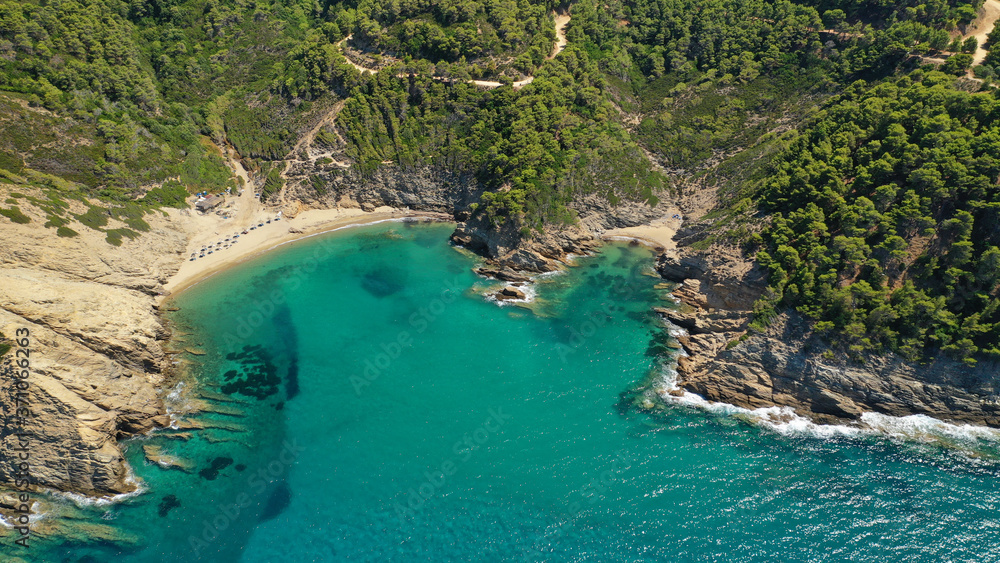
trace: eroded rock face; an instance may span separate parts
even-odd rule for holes
[[[382,166],[369,176],[363,177],[352,169],[343,170],[335,167],[325,167],[309,162],[294,162],[287,171],[288,185],[283,195],[284,200],[317,208],[353,207],[374,209],[380,206],[390,206],[425,211],[452,213],[458,210],[467,210],[472,203],[477,202],[482,192],[474,178],[466,175],[452,174],[428,166],[406,172],[394,166]],[[322,185],[322,191],[315,189],[317,184]]]
[[[83,228],[77,238],[57,238],[55,230],[41,227],[46,218],[32,216],[33,209],[26,210],[33,220],[27,225],[0,222],[0,333],[13,338],[19,329],[29,330],[30,370],[25,400],[31,412],[20,428],[7,424],[0,442],[0,459],[14,459],[19,443],[26,438],[30,452],[32,482],[38,487],[100,496],[133,491],[118,440],[168,423],[157,389],[166,360],[161,344],[168,335],[156,314],[154,296],[180,263],[186,237],[162,217],[149,217],[152,232],[116,248],[105,242],[103,233]],[[6,416],[15,414],[14,388],[5,385],[0,395],[0,403]],[[0,483],[10,485],[13,481],[11,463],[0,464]]]
[[[538,273],[552,271],[563,268],[570,255],[582,255],[596,250],[601,242],[590,233],[576,227],[558,231],[539,234],[534,232],[531,239],[524,239],[518,231],[511,225],[496,227],[489,225],[479,217],[464,223],[459,223],[451,238],[454,243],[467,248],[489,259],[496,267],[485,269],[501,271],[511,269],[523,272]]]
[[[708,399],[750,408],[786,406],[819,422],[835,423],[858,418],[866,411],[899,416],[922,414],[949,421],[1000,426],[1000,365],[982,365],[972,368],[942,357],[929,365],[914,365],[894,355],[868,355],[863,363],[852,362],[829,351],[829,345],[811,333],[809,323],[790,312],[778,317],[764,334],[746,334],[754,301],[766,290],[763,275],[734,248],[714,247],[700,253],[686,249],[659,257],[658,269],[665,278],[681,283],[673,293],[682,303],[679,309],[657,309],[661,315],[690,333],[678,339],[689,355],[678,360],[679,385]]]
[[[750,406],[786,405],[822,421],[858,418],[863,412],[872,411],[897,416],[924,414],[944,420],[1000,426],[1000,404],[996,401],[997,366],[982,366],[973,369],[948,359],[939,359],[930,365],[916,366],[892,355],[882,356],[870,355],[863,364],[840,359],[830,354],[823,355],[824,343],[809,333],[808,324],[801,319],[785,315],[778,319],[765,335],[752,337],[704,362],[696,371],[685,374],[685,387],[710,399]]]

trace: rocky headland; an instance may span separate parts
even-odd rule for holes
[[[739,249],[719,243],[705,250],[693,250],[689,245],[661,255],[656,268],[664,278],[679,284],[672,294],[681,302],[677,309],[659,308],[658,313],[688,333],[678,339],[688,355],[678,359],[678,386],[712,401],[728,403],[747,408],[786,406],[816,422],[838,424],[859,420],[865,411],[897,416],[921,414],[947,421],[1000,427],[1000,397],[998,393],[998,365],[982,363],[973,368],[940,356],[928,365],[918,365],[891,354],[868,354],[860,361],[848,359],[847,355],[835,352],[826,341],[811,331],[809,323],[794,312],[781,313],[762,333],[748,332],[754,302],[766,291],[766,277]]]
[[[105,242],[103,233],[89,231],[72,238],[57,237],[55,230],[38,227],[46,218],[38,215],[28,224],[4,224],[0,255],[0,332],[12,339],[19,329],[29,331],[30,372],[26,401],[31,413],[19,429],[30,439],[31,477],[36,487],[99,496],[127,493],[135,490],[118,441],[169,423],[158,391],[170,362],[162,346],[168,334],[157,315],[155,297],[161,286],[176,269],[186,244],[186,235],[164,217],[150,217],[151,232],[118,248]],[[14,459],[18,442],[9,423],[0,446],[0,459]],[[14,386],[4,384],[1,401],[7,416],[14,415]],[[0,482],[13,483],[12,464],[0,464]]]

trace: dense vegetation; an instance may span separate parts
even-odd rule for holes
[[[897,81],[872,88],[861,82],[853,85],[797,137],[762,193],[762,208],[776,211],[772,224],[762,235],[771,251],[758,252],[758,260],[770,270],[773,292],[768,306],[790,306],[817,320],[817,329],[829,331],[857,352],[875,348],[894,349],[913,359],[938,348],[973,362],[976,352],[1000,358],[1000,189],[1000,103],[992,93],[971,94],[950,88],[951,79],[942,73],[917,71]]]
[[[604,81],[595,64],[574,48],[538,70],[535,81],[517,92],[508,87],[484,93],[469,84],[448,84],[425,77],[413,77],[408,83],[382,77],[356,89],[338,119],[350,144],[348,154],[366,168],[373,168],[386,159],[405,167],[430,164],[477,175],[481,183],[490,190],[481,203],[485,212],[498,221],[510,217],[528,217],[536,221],[549,220],[571,222],[573,218],[564,205],[575,196],[596,191],[612,201],[622,197],[655,202],[654,192],[664,187],[660,175],[652,173],[640,150],[621,125],[613,119],[614,108],[602,93]]]
[[[377,50],[403,57],[423,58],[434,62],[484,61],[493,71],[506,58],[515,57],[518,70],[528,72],[537,67],[550,52],[555,38],[550,13],[557,3],[550,0],[531,2],[469,0],[430,2],[411,0],[384,2],[377,0],[361,0],[354,9],[344,11],[338,17],[339,29],[352,29],[355,40]]]
[[[915,359],[942,350],[968,361],[999,354],[997,201],[998,110],[990,83],[1000,72],[1000,49],[973,71],[982,81],[963,80],[978,44],[959,38],[983,0],[580,0],[566,5],[549,0],[344,1],[266,0],[0,0],[0,180],[10,193],[0,210],[2,221],[31,222],[25,210],[36,209],[60,236],[76,236],[80,228],[98,229],[115,245],[150,229],[143,216],[162,206],[183,206],[186,193],[237,186],[226,163],[230,149],[240,155],[266,201],[285,189],[284,162],[305,130],[341,107],[333,129],[319,129],[315,142],[353,161],[351,173],[363,177],[383,167],[436,167],[477,179],[486,191],[473,211],[496,223],[514,223],[526,237],[550,224],[576,221],[568,204],[586,194],[653,203],[669,194],[671,179],[651,163],[662,165],[678,182],[731,183],[715,232],[701,244],[724,238],[752,242],[771,275],[772,293],[759,304],[760,318],[791,307],[814,319],[816,327],[855,353],[888,348]],[[569,47],[552,60],[552,10],[570,11]],[[387,67],[375,76],[355,71],[340,51],[347,36],[351,46]],[[507,82],[530,74],[535,80],[522,88],[479,89],[465,81],[484,77]],[[325,194],[321,176],[311,175],[306,184]],[[757,236],[759,217],[773,218]]]

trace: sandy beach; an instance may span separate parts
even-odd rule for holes
[[[425,217],[444,220],[452,219],[445,214],[420,212],[386,206],[367,211],[354,207],[327,209],[308,209],[298,212],[288,211],[278,220],[278,210],[264,208],[251,189],[246,189],[242,194],[227,196],[226,202],[216,210],[202,212],[195,209],[193,197],[190,201],[192,208],[181,210],[169,210],[170,221],[188,233],[188,241],[182,264],[164,285],[164,294],[160,300],[177,293],[216,273],[284,244],[321,233],[350,226],[407,217]],[[645,225],[608,230],[600,233],[601,238],[607,240],[635,240],[653,247],[675,248],[673,237],[682,223],[678,210],[670,210],[666,215]]]
[[[204,214],[192,210],[184,212],[171,211],[188,229],[190,236],[183,262],[178,270],[164,286],[166,291],[164,297],[176,294],[210,276],[281,245],[321,233],[346,227],[408,217],[424,217],[438,219],[448,219],[447,215],[381,207],[369,212],[355,208],[311,209],[300,212],[293,217],[284,217],[276,221],[277,213],[258,209],[248,215],[237,211],[235,218],[226,219],[210,213]],[[202,249],[211,246],[214,251],[199,258]],[[193,253],[196,260],[190,260]]]
[[[658,247],[668,250],[676,247],[673,237],[684,221],[676,216],[680,214],[678,210],[676,214],[672,213],[645,225],[607,230],[600,234],[601,238],[605,240],[634,240],[653,247]]]

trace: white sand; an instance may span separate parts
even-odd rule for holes
[[[661,218],[653,221],[649,225],[621,228],[608,230],[601,233],[601,238],[608,240],[635,240],[648,245],[665,249],[674,249],[676,245],[673,238],[684,220],[675,218],[673,212]],[[680,210],[675,213],[680,216]]]
[[[366,212],[356,208],[312,209],[301,212],[294,217],[284,217],[275,222],[276,213],[258,209],[248,214],[245,209],[236,208],[233,219],[224,219],[212,213],[204,214],[191,210],[186,213],[171,211],[175,218],[187,227],[191,235],[182,265],[163,287],[170,293],[174,294],[220,271],[289,242],[346,226],[367,224],[388,219],[408,217],[427,217],[444,218],[444,215],[415,212],[387,207],[381,207],[372,212]],[[200,248],[220,242],[225,245],[224,239],[228,237],[232,242],[234,234],[240,234],[237,242],[192,261],[189,256],[201,254]],[[242,230],[265,221],[263,226],[242,234]],[[273,220],[270,224],[265,223],[267,219]]]

